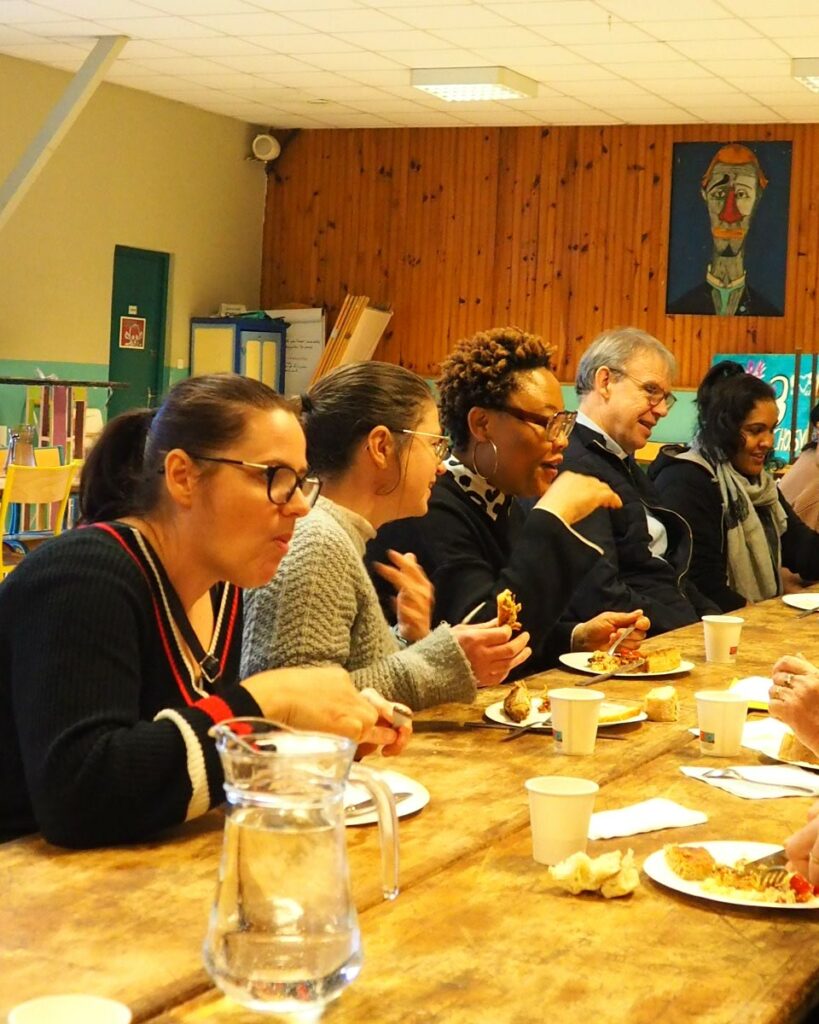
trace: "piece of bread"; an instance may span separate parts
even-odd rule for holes
[[[506,589],[497,594],[496,600],[497,606],[497,619],[499,625],[509,625],[514,633],[521,629],[521,625],[518,619],[518,614],[521,610],[522,605],[516,602],[515,597],[509,589]]]
[[[532,709],[531,696],[524,681],[513,682],[503,702],[503,709],[506,715],[514,722],[520,722],[527,718]]]
[[[695,881],[701,881],[712,874],[717,863],[708,850],[702,847],[692,846],[667,845],[664,850],[665,859],[672,871],[684,880]]]
[[[800,741],[793,732],[789,731],[783,735],[778,752],[778,757],[783,760],[792,761],[800,761],[815,764],[819,764],[819,756],[812,750]]]
[[[644,699],[644,709],[649,720],[656,722],[668,722],[677,721],[679,717],[679,700],[675,686],[668,685],[653,688],[646,695]]]
[[[598,723],[602,725],[608,725],[612,724],[635,717],[641,709],[638,702],[630,704],[625,704],[612,701],[603,701],[600,706]]]
[[[634,891],[640,885],[639,873],[633,862],[633,851],[629,849],[625,854],[617,850],[606,853],[594,858],[589,857],[585,852],[577,852],[562,862],[549,868],[550,877],[561,887],[573,894],[600,891],[605,898],[613,898],[626,895]]]
[[[678,648],[664,648],[654,650],[640,649],[641,656],[645,658],[644,672],[653,673],[672,671],[679,668],[681,663],[681,654]]]

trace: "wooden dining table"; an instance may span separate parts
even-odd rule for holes
[[[706,665],[700,624],[648,642],[653,646],[677,646],[696,667],[672,680],[682,700],[679,722],[611,726],[606,733],[623,739],[597,742],[593,755],[572,758],[557,753],[551,736],[532,732],[506,743],[503,730],[419,733],[399,760],[370,758],[370,766],[398,769],[427,787],[432,799],[419,813],[401,820],[401,895],[392,903],[381,899],[377,829],[373,825],[347,829],[353,891],[361,922],[365,965],[360,976],[324,1014],[328,1023],[472,1024],[476,1022],[593,1021],[782,1024],[804,1020],[819,999],[819,963],[813,953],[819,912],[723,905],[666,889],[642,874],[638,891],[622,899],[569,895],[552,884],[547,869],[533,861],[524,781],[533,775],[558,774],[589,778],[600,784],[595,810],[614,809],[660,795],[708,815],[707,823],[589,843],[589,854],[633,848],[637,864],[666,843],[728,839],[779,843],[805,821],[811,797],[745,800],[682,775],[681,765],[720,766],[726,761],[702,756],[690,728],[696,723],[694,693],[701,688],[726,688],[736,676],[767,675],[779,654],[800,651],[819,660],[819,615],[804,617],[778,599],[748,607],[736,666]],[[68,991],[92,992],[120,999],[132,1008],[135,1021],[159,1024],[248,1024],[261,1018],[222,997],[204,971],[200,954],[218,869],[223,817],[218,809],[149,843],[90,851],[66,851],[32,836],[0,846],[0,1020],[14,1003],[36,995]],[[503,697],[504,687],[481,690],[474,706],[445,705],[417,715],[420,720],[479,719],[484,708]],[[608,697],[641,698],[658,681],[636,678],[612,679],[601,685]],[[530,679],[532,689],[571,685],[584,677],[558,668]],[[756,764],[767,759],[746,748],[733,763]]]

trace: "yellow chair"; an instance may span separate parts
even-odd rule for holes
[[[0,580],[8,575],[26,553],[28,544],[44,540],[61,532],[70,495],[72,483],[77,467],[70,464],[65,466],[51,467],[34,467],[15,465],[8,467],[0,505]],[[43,531],[25,531],[9,534],[5,530],[11,504],[56,506],[52,529]],[[6,544],[14,545],[18,549],[16,553],[7,552]]]
[[[62,466],[61,450],[59,446],[49,446],[45,447],[33,447],[34,462],[35,466],[51,468]]]

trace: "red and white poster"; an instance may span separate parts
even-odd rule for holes
[[[146,318],[130,316],[120,316],[119,347],[123,349],[132,349],[143,350],[145,346],[146,326]]]

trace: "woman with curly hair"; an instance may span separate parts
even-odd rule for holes
[[[600,506],[619,507],[620,500],[608,486],[591,477],[568,473],[557,475],[575,414],[564,412],[561,391],[551,363],[552,350],[538,338],[511,326],[482,332],[462,341],[442,364],[439,383],[441,420],[454,449],[433,489],[426,516],[392,524],[381,529],[370,553],[381,558],[386,550],[413,551],[435,586],[434,620],[457,622],[472,614],[478,621],[494,618],[497,593],[509,588],[522,606],[520,619],[533,638],[533,657],[526,667],[530,671],[552,663],[559,652],[607,645],[613,632],[637,622],[639,629],[632,636],[639,640],[650,624],[638,613],[604,613],[586,623],[558,622],[577,584],[600,557],[601,552],[571,526]],[[515,498],[537,498],[529,517]]]
[[[765,466],[773,450],[778,411],[772,386],[742,369],[738,363],[726,360],[716,364],[706,375],[697,391],[698,427],[692,446],[665,446],[649,472],[666,505],[686,518],[692,530],[693,542],[690,576],[700,591],[726,611],[782,593],[780,574],[782,565],[810,579],[819,578],[819,535],[800,522]]]

